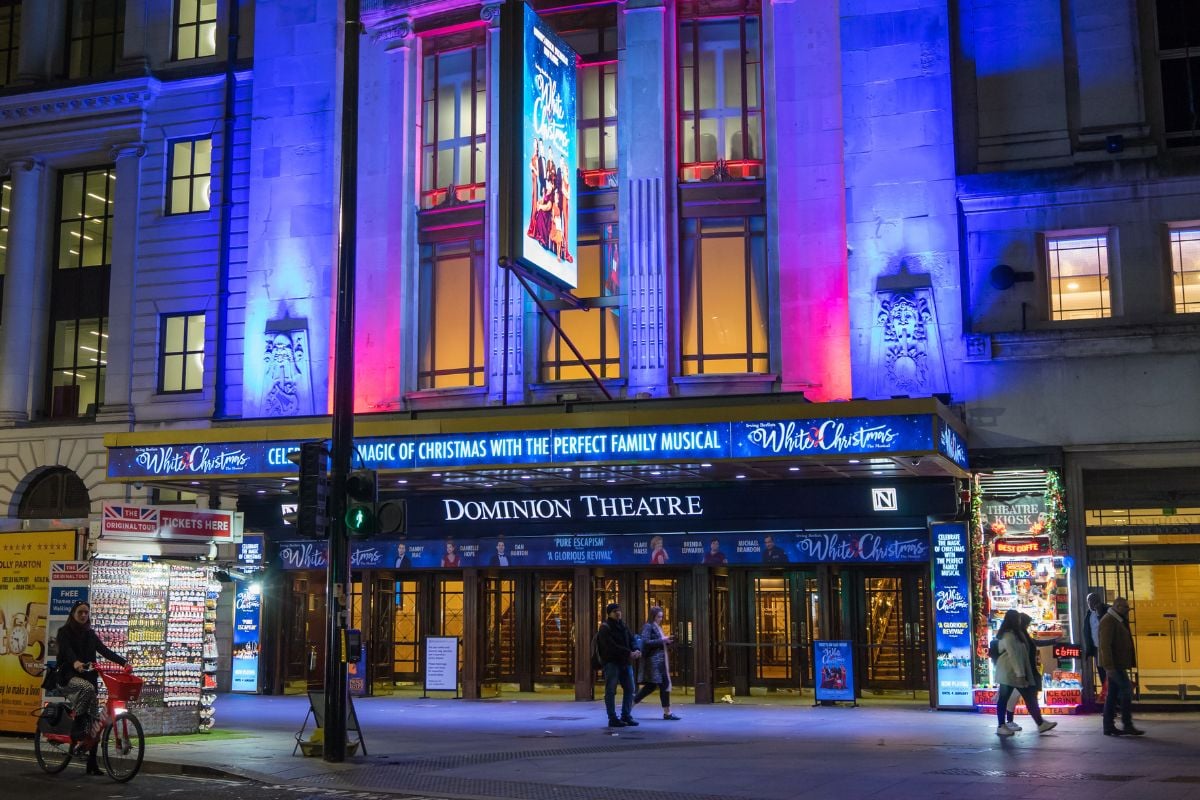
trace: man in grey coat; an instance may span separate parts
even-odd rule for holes
[[[1125,597],[1116,597],[1108,611],[1099,623],[1098,663],[1108,672],[1108,692],[1103,709],[1103,731],[1106,736],[1143,735],[1143,731],[1134,726],[1131,715],[1132,687],[1128,672],[1134,665],[1134,648],[1132,636],[1128,626],[1129,603]],[[1115,727],[1114,718],[1119,707],[1123,728]]]

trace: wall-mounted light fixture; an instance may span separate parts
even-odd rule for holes
[[[991,284],[996,290],[1004,291],[1009,289],[1017,282],[1032,282],[1035,275],[1031,272],[1022,272],[1015,270],[1007,264],[999,264],[992,269],[989,276]]]

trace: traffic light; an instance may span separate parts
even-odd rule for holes
[[[403,498],[378,502],[375,515],[377,531],[382,535],[406,533],[406,502]]]
[[[362,537],[376,534],[377,474],[374,470],[360,469],[352,472],[347,476],[345,490],[346,510],[344,519],[348,535]]]
[[[323,441],[303,442],[299,450],[288,455],[289,460],[299,465],[300,471],[297,511],[284,515],[284,521],[297,526],[299,535],[306,538],[322,539],[327,537],[328,529],[327,486],[328,452]]]

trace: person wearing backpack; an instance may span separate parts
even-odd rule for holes
[[[997,702],[997,735],[1003,737],[1013,736],[1015,732],[1006,725],[1007,704],[1013,692],[1018,690],[1024,700],[1028,711],[1036,724],[1039,733],[1045,733],[1056,727],[1058,723],[1043,719],[1037,699],[1037,680],[1032,672],[1028,641],[1022,632],[1020,612],[1011,608],[1006,613],[996,637],[999,654],[995,662],[995,678],[999,686]]]
[[[596,645],[605,680],[604,700],[608,718],[608,727],[615,728],[638,725],[631,715],[635,693],[633,664],[642,654],[635,648],[633,637],[622,619],[621,606],[617,603],[610,603],[606,608],[606,619],[599,627],[596,637]],[[618,682],[622,690],[622,701],[621,716],[617,717],[615,709],[615,695]]]

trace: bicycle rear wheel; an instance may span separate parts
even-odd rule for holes
[[[133,778],[141,767],[144,755],[144,741],[143,730],[139,720],[132,714],[127,712],[121,714],[104,730],[101,747],[105,768],[111,778],[118,782],[125,782]]]
[[[48,774],[57,774],[67,767],[71,760],[72,756],[69,737],[60,733],[55,733],[44,717],[39,716],[34,744],[35,756],[40,767]]]

